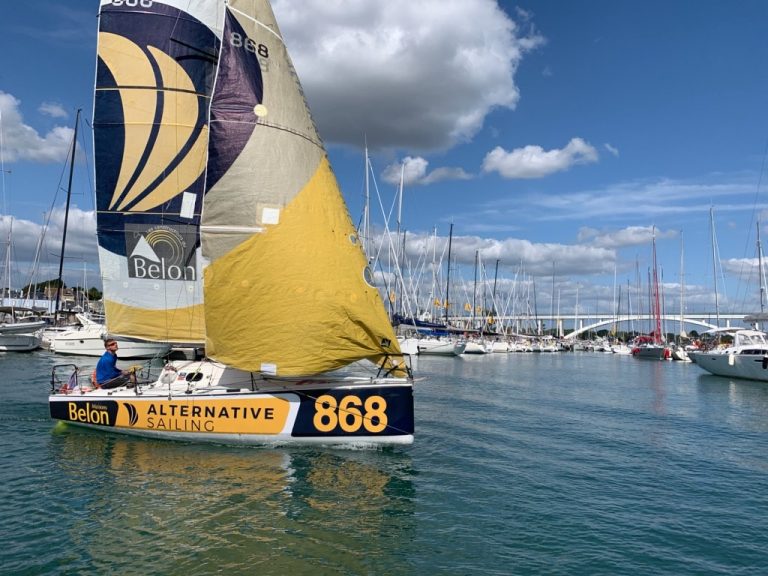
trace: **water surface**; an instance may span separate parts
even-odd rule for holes
[[[765,574],[768,566],[768,385],[708,376],[694,365],[588,353],[510,354],[455,358],[417,357],[416,440],[412,447],[381,450],[233,447],[140,439],[53,424],[47,413],[48,374],[53,363],[71,361],[39,352],[0,355],[0,522],[3,544],[0,574],[75,574],[98,573],[183,575],[210,574],[629,574],[633,576],[667,574]]]

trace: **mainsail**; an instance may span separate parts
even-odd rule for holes
[[[364,359],[395,366],[389,358],[401,352],[355,230],[267,0],[102,0],[94,122],[97,174],[98,236],[109,332],[172,342],[205,342],[207,356],[237,369],[287,376],[316,374]]]

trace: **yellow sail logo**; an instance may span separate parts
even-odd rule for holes
[[[169,55],[153,46],[142,47],[120,35],[103,32],[99,34],[99,57],[109,70],[115,81],[115,87],[100,90],[116,90],[119,94],[124,119],[125,139],[119,174],[109,205],[111,211],[145,212],[162,205],[190,187],[204,172],[208,135],[204,109],[200,104],[201,97],[188,73]]]

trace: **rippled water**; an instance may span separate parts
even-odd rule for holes
[[[354,574],[633,574],[767,574],[768,563],[768,385],[706,376],[694,365],[593,354],[515,354],[457,358],[417,358],[416,419],[416,441],[410,448],[365,450],[235,448],[137,439],[52,424],[47,413],[48,372],[58,358],[40,352],[0,357],[0,574]]]

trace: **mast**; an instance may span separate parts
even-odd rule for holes
[[[0,178],[2,181],[2,214],[8,214],[6,201],[5,174],[11,171],[5,169],[3,149],[2,115],[0,112]],[[13,222],[13,216],[9,221],[8,243],[6,252],[5,273],[8,284],[8,291],[9,305],[13,306],[10,289],[11,283],[11,270],[10,266],[11,244],[11,234]],[[5,286],[2,286],[0,294],[0,304],[4,304],[4,300]]]
[[[683,231],[681,231],[681,245],[680,268],[680,310],[679,333],[679,338],[682,339],[685,333],[684,328],[684,252]]]
[[[654,342],[661,344],[661,329],[660,306],[660,302],[658,278],[656,247],[655,236],[655,229],[654,227],[653,240],[653,286],[655,331],[655,335]]]
[[[396,312],[402,314],[406,314],[403,301],[405,297],[404,262],[405,250],[405,230],[401,236],[403,191],[404,179],[404,164],[401,164],[401,172],[398,193],[397,229],[396,234],[399,245],[399,249],[396,255],[396,264],[399,268],[399,281],[395,288],[399,287],[400,294],[397,297],[396,308]]]
[[[720,325],[720,318],[718,296],[717,268],[716,243],[713,212],[713,208],[710,206],[710,217],[711,239],[712,250],[713,268],[714,289],[716,318],[718,328]]]
[[[760,302],[760,310],[761,314],[764,312],[765,288],[763,276],[762,250],[761,246],[760,229],[760,223],[758,219],[757,226],[757,244],[758,260],[759,268]]]
[[[7,286],[3,285],[3,292],[7,292],[9,306],[14,307],[11,290],[11,267],[12,235],[13,217],[11,217],[9,223],[8,239],[6,251],[5,272],[5,279],[7,282]],[[4,304],[4,296],[0,301],[0,303]]]
[[[369,179],[370,163],[367,144],[367,138],[366,136],[365,151],[365,188],[364,207],[362,227],[363,231],[362,235],[364,248],[370,265],[372,261],[371,255],[373,251],[370,245],[371,240],[370,237],[370,183]]]
[[[579,286],[577,283],[576,290],[576,295],[574,309],[574,332],[580,329],[579,322]]]
[[[476,250],[475,258],[474,271],[474,280],[473,297],[472,306],[471,323],[472,329],[476,329],[476,311],[477,289],[478,268],[479,254],[479,250]]]
[[[71,150],[70,162],[67,193],[60,256],[58,275],[58,285],[56,295],[56,301],[54,313],[54,325],[58,322],[58,318],[61,293],[63,289],[63,282],[62,278],[66,239],[68,223],[68,218],[71,196],[73,175],[76,149],[79,120],[81,109],[77,109],[75,125]]]
[[[500,260],[496,258],[495,269],[494,280],[491,300],[492,314],[495,323],[498,312],[496,309],[496,294],[498,273],[498,269]],[[498,331],[497,328],[499,328],[495,326],[494,331]],[[499,324],[501,327],[501,322]]]
[[[433,236],[432,245],[433,249],[432,260],[432,281],[430,295],[430,299],[432,302],[432,307],[430,313],[430,320],[436,320],[439,316],[433,312],[435,312],[434,308],[438,300],[438,294],[437,290],[438,282],[438,272],[436,266],[436,254],[437,232],[437,228],[433,227]]]
[[[537,298],[536,291],[536,286],[535,277],[532,275],[533,303],[534,309],[535,331],[537,335],[541,336],[542,334],[541,325],[538,316]]]
[[[551,293],[550,314],[553,322],[555,322],[554,306],[555,296],[555,263],[553,260],[552,265],[552,286]],[[553,333],[554,335],[554,328]]]
[[[445,300],[444,304],[445,310],[445,317],[446,329],[449,325],[449,296],[450,278],[451,258],[452,238],[453,222],[450,225],[449,234],[448,249],[447,268],[446,281]]]
[[[614,324],[613,328],[614,336],[615,338],[617,331],[618,316],[619,314],[617,306],[617,266],[614,262],[614,270],[613,293],[613,298],[614,320]]]

